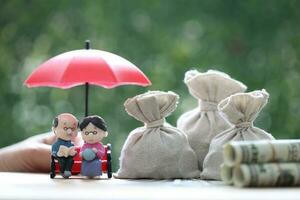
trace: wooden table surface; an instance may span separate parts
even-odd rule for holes
[[[37,199],[41,200],[46,199],[62,199],[66,200],[70,199],[74,200],[79,199],[128,199],[132,200],[137,199],[199,199],[214,200],[225,199],[232,200],[241,199],[245,200],[249,199],[277,200],[300,199],[300,188],[256,188],[244,189],[223,185],[223,183],[215,181],[189,180],[164,180],[160,181],[148,180],[131,180],[107,179],[89,180],[78,177],[74,177],[70,179],[61,179],[63,178],[50,179],[48,174],[16,173],[8,173],[0,172],[0,199],[29,199],[33,200]]]

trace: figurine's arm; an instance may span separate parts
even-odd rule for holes
[[[53,144],[51,150],[51,155],[55,156],[56,158],[57,156],[57,154],[59,150],[60,145],[56,142],[56,143]]]
[[[82,154],[85,149],[86,149],[86,145],[85,144],[81,147],[80,151],[79,156],[82,157]]]
[[[100,144],[101,146],[100,145],[96,154],[99,159],[101,159],[105,153],[105,149],[103,145]]]
[[[77,152],[75,148],[74,144],[73,143],[71,147],[69,147],[68,152],[68,156],[74,156],[78,153]]]

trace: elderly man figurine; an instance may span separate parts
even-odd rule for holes
[[[71,114],[67,113],[64,113],[59,115],[54,119],[52,127],[52,131],[53,131],[57,138],[56,142],[52,145],[52,156],[54,156],[58,161],[60,168],[61,173],[64,178],[69,178],[71,175],[71,170],[74,162],[73,158],[76,154],[76,151],[74,145],[71,141],[75,139],[78,133],[78,121],[76,117]]]

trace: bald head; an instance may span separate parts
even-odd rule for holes
[[[73,115],[69,113],[64,113],[59,115],[54,119],[52,129],[58,138],[65,140],[70,140],[74,139],[77,135],[78,131],[77,132],[78,126],[78,122],[77,118]]]

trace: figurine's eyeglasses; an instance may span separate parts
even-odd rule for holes
[[[89,135],[91,133],[94,135],[98,134],[97,133],[97,131],[89,131],[91,132],[85,131],[84,133],[85,135]]]
[[[69,129],[72,129],[70,130],[75,131],[75,128],[67,127],[62,128],[66,131]]]

